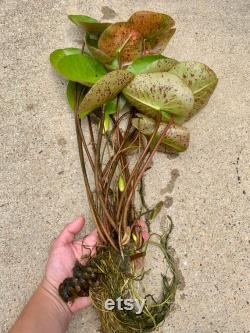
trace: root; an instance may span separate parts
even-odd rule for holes
[[[89,287],[89,295],[92,299],[94,305],[99,312],[102,333],[152,332],[158,325],[164,321],[171,308],[171,304],[174,302],[176,291],[178,284],[178,279],[175,267],[175,262],[169,252],[168,245],[168,234],[161,236],[153,234],[146,246],[150,245],[159,247],[165,256],[167,267],[166,272],[162,277],[162,293],[158,301],[153,295],[143,296],[135,286],[137,280],[143,280],[144,272],[138,273],[138,269],[131,259],[134,254],[133,245],[129,245],[124,252],[124,259],[118,251],[114,250],[111,246],[99,249],[96,256],[90,259],[87,266],[92,268],[98,275],[98,283],[93,283]],[[107,299],[117,300],[118,298],[125,299],[136,299],[140,301],[146,299],[145,305],[141,314],[136,314],[136,310],[119,310],[116,304],[112,311],[105,309],[105,303]]]

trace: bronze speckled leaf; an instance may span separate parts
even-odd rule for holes
[[[134,75],[126,70],[117,70],[111,72],[107,74],[98,81],[88,92],[80,105],[79,112],[80,118],[83,118],[95,109],[101,106],[113,98],[133,79]]]
[[[98,36],[91,34],[87,32],[85,36],[85,41],[88,48],[91,54],[98,60],[102,63],[104,64],[108,64],[112,62],[112,58],[98,48]]]
[[[162,32],[167,30],[171,28],[175,25],[175,21],[169,16],[165,14],[161,13],[154,12],[148,11],[140,11],[136,12],[130,17],[128,21],[131,25],[132,26],[143,35],[143,37],[147,39],[159,34]]]
[[[117,55],[117,51],[122,48],[125,43],[127,43],[122,50],[121,55],[121,60],[123,63],[127,63],[141,56],[142,51],[143,39],[142,35],[136,30],[131,27],[127,22],[123,22],[113,24],[106,29],[101,35],[98,42],[98,47],[104,52],[111,57],[115,57]]]
[[[175,124],[173,124],[168,131],[163,140],[162,145],[165,145],[172,149],[176,152],[183,152],[188,148],[190,136],[188,129],[182,126]],[[155,121],[147,116],[141,114],[137,114],[137,118],[133,118],[132,121],[133,126],[142,133],[147,136],[152,135],[155,127]],[[161,134],[166,126],[166,123],[161,123],[158,131],[154,140],[156,144]]]
[[[188,114],[193,107],[194,100],[192,92],[183,81],[176,76],[167,72],[158,72],[154,73],[147,73],[138,75],[123,89],[123,93],[127,100],[141,112],[155,119],[160,112],[162,116],[162,121],[167,122],[172,115],[176,122],[181,123],[183,118]]]
[[[192,91],[194,96],[194,105],[193,109],[189,113],[187,118],[189,118],[196,114],[202,107],[206,105],[216,86],[218,81],[216,74],[210,68],[204,64],[198,62],[190,61],[181,62],[173,67],[169,72],[177,76],[185,82],[189,87]]]
[[[170,28],[172,29],[167,30],[156,36],[146,40],[145,43],[145,53],[151,54],[155,54],[162,53],[165,49],[168,43],[174,34],[176,30],[175,28]]]
[[[174,29],[175,22],[170,16],[162,13],[153,12],[149,11],[140,11],[133,14],[128,21],[131,25],[131,26],[142,34],[145,40],[145,53],[161,53],[165,48],[171,38],[175,32],[175,27]]]

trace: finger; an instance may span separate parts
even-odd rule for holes
[[[91,245],[92,246],[97,244],[98,240],[98,234],[97,229],[94,229],[84,238],[83,243],[87,245]]]
[[[98,241],[98,234],[97,229],[94,229],[93,231],[84,238],[82,243],[83,247],[83,255],[89,253],[89,250],[91,250],[91,255],[94,255],[96,251],[96,245]]]
[[[71,311],[72,312],[74,313],[91,305],[92,303],[91,298],[89,297],[79,297],[81,298],[77,298],[73,303],[69,304],[68,305]]]
[[[60,245],[63,245],[71,243],[74,239],[75,237],[82,229],[84,227],[85,221],[83,216],[81,216],[79,217],[70,223],[66,225],[64,229],[57,239],[57,243]]]

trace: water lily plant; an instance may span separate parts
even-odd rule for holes
[[[159,152],[174,154],[184,152],[189,146],[190,134],[184,124],[206,105],[217,84],[216,74],[206,65],[195,61],[180,61],[161,55],[175,31],[175,22],[168,14],[145,11],[140,11],[133,14],[127,21],[114,23],[102,22],[90,17],[81,15],[69,15],[69,19],[82,30],[84,38],[82,48],[72,48],[58,49],[51,53],[50,61],[55,71],[68,81],[67,98],[74,115],[80,162],[93,223],[97,229],[100,241],[95,256],[84,257],[76,263],[71,276],[61,283],[59,293],[65,302],[74,302],[75,298],[89,295],[99,312],[102,332],[151,332],[164,320],[171,308],[178,284],[178,276],[174,260],[169,252],[168,240],[172,225],[168,233],[162,235],[150,234],[150,224],[164,205],[161,201],[151,208],[145,203],[143,180],[155,154]],[[145,274],[144,260],[153,245],[164,253],[166,261],[166,273],[162,275],[162,294],[157,298],[141,288]],[[146,301],[140,314],[134,310],[122,310],[116,306],[109,312],[105,307],[106,300],[119,298]],[[136,199],[138,195],[140,203]]]

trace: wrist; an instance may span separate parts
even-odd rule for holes
[[[38,292],[39,291],[45,295],[53,305],[56,310],[61,318],[64,320],[68,321],[72,318],[72,313],[70,309],[67,304],[63,301],[59,295],[58,290],[45,276],[38,288]]]

